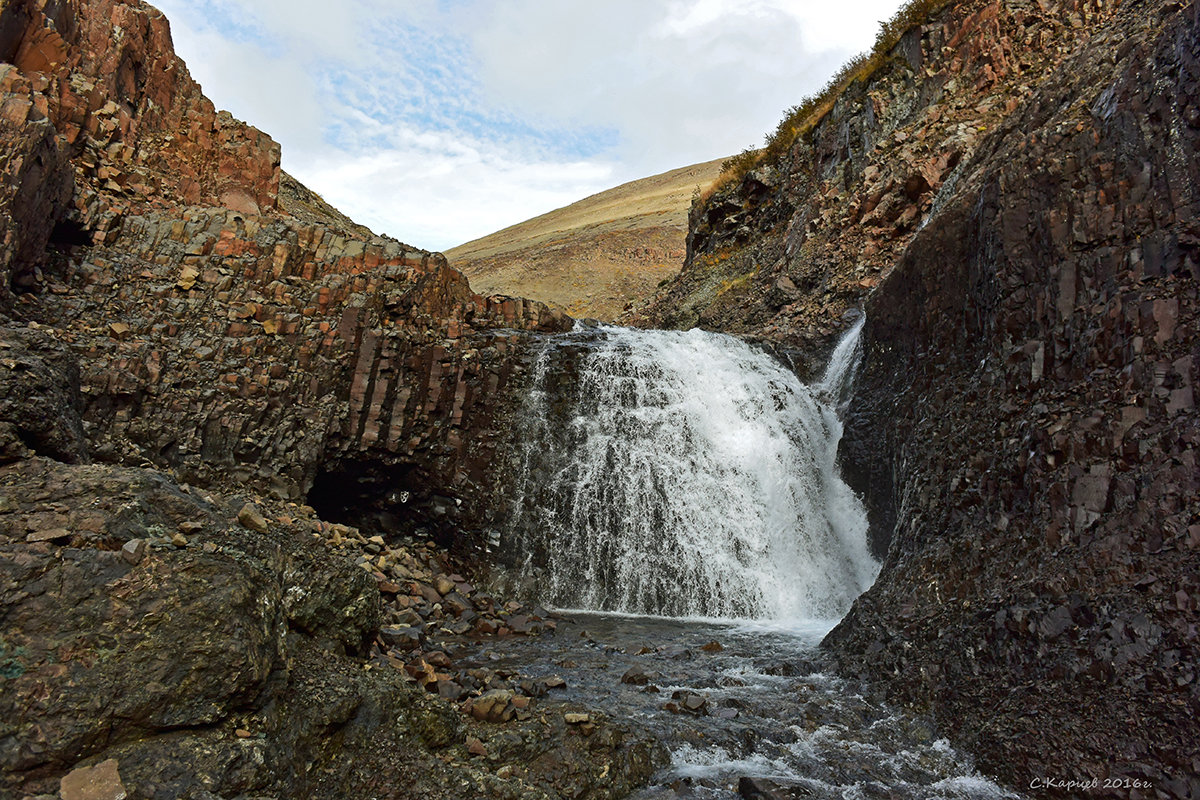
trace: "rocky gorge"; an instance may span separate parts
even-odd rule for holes
[[[708,327],[764,337],[791,351],[803,370],[819,363],[851,307],[865,310],[865,359],[841,448],[845,474],[867,501],[873,547],[885,558],[881,576],[824,644],[843,670],[874,683],[895,701],[934,713],[991,773],[1014,785],[1083,796],[1196,796],[1197,628],[1197,372],[1198,184],[1200,11],[1194,3],[958,2],[937,7],[922,24],[907,28],[869,73],[855,77],[777,159],[761,162],[693,208],[688,263],[679,279],[640,313],[641,324]]]
[[[574,322],[539,302],[478,295],[441,255],[370,234],[281,171],[278,144],[211,105],[174,52],[164,15],[138,0],[8,0],[0,6],[0,596],[0,794],[15,797],[628,797],[668,762],[662,742],[636,715],[582,705],[565,655],[549,671],[478,662],[478,643],[531,642],[569,624],[492,578],[494,534],[508,510],[497,489],[514,410],[528,391],[535,347]],[[991,776],[1036,796],[1200,797],[1196,743],[1200,518],[1195,395],[1200,177],[1200,8],[1167,0],[969,0],[933,5],[778,153],[692,207],[685,270],[628,317],[637,326],[717,329],[760,342],[806,377],[818,375],[837,338],[863,309],[863,359],[839,452],[846,481],[864,498],[880,576],[825,641],[821,659],[892,703],[928,715]],[[680,688],[670,713],[698,717],[709,701]],[[668,666],[696,655],[674,646],[642,649]],[[783,788],[748,779],[742,797],[789,796]],[[650,689],[654,680],[635,664],[620,682]],[[577,635],[604,664],[626,657]],[[1096,780],[1092,791],[1045,782]],[[901,726],[927,744],[922,722]],[[774,676],[800,667],[768,663]]]

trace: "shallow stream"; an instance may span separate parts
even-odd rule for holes
[[[775,625],[581,612],[563,612],[556,633],[531,639],[496,640],[455,654],[459,666],[513,671],[536,680],[559,676],[567,683],[553,697],[576,702],[647,730],[668,747],[673,761],[638,798],[737,798],[740,780],[751,777],[774,784],[779,797],[846,798],[924,798],[985,799],[1017,797],[976,774],[969,759],[951,748],[926,721],[864,698],[847,682],[822,671],[817,644],[832,623],[816,622],[787,629]]]

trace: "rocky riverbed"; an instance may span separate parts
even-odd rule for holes
[[[575,724],[610,718],[633,721],[670,752],[670,761],[656,772],[650,786],[632,795],[637,798],[786,798],[790,797],[939,798],[973,799],[1017,797],[976,774],[968,756],[955,751],[928,720],[892,709],[862,688],[833,675],[816,645],[833,622],[820,620],[786,626],[768,623],[561,612],[554,634],[533,640],[496,639],[465,642],[455,648],[455,661],[467,669],[517,675],[524,684],[556,686],[554,696],[595,709]]]
[[[768,338],[811,378],[860,304],[866,309],[864,365],[839,462],[865,499],[880,577],[818,651],[814,632],[753,631],[724,624],[557,615],[495,587],[487,548],[504,509],[494,490],[536,334],[567,331],[573,321],[537,302],[478,295],[441,255],[370,234],[282,175],[277,143],[213,107],[173,51],[166,17],[140,0],[11,0],[0,7],[0,794],[24,798],[384,798],[573,797],[1002,796],[962,755],[1011,787],[1076,775],[1122,797],[1200,796],[1193,720],[1198,716],[1197,355],[1200,5],[1162,0],[974,0],[932,5],[773,162],[751,171],[693,209],[686,270],[636,317],[642,324],[701,325]]]

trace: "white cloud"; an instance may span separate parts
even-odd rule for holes
[[[340,0],[157,0],[173,24],[177,48],[214,102],[272,135],[283,145],[284,167],[355,219],[420,247],[446,248],[560,206],[623,181],[725,155],[759,143],[787,108],[820,87],[845,59],[871,45],[880,20],[892,14],[900,0],[608,0],[602,4],[580,0]]]
[[[541,163],[510,160],[469,152],[453,157],[427,158],[420,149],[378,151],[310,165],[301,178],[309,186],[323,186],[322,197],[352,218],[376,231],[395,229],[397,221],[403,221],[402,240],[422,247],[437,241],[444,248],[496,231],[543,211],[560,207],[613,184],[611,168],[601,163],[582,161],[570,163]]]

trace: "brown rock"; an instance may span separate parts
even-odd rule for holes
[[[435,577],[433,585],[439,595],[444,596],[456,591],[456,587],[455,582],[445,575],[440,574]]]
[[[415,584],[417,593],[428,603],[432,605],[441,603],[443,598],[432,586],[422,582]]]
[[[27,535],[25,541],[31,543],[61,541],[68,539],[72,536],[72,532],[64,528],[52,528],[50,529],[38,530]]]
[[[257,507],[250,503],[245,503],[239,511],[237,517],[239,522],[244,526],[252,530],[262,533],[268,532],[269,528],[267,520],[259,511]]]
[[[200,273],[194,266],[189,264],[184,266],[176,285],[183,290],[189,290],[193,288]]]
[[[76,768],[61,779],[60,786],[60,796],[62,800],[124,800],[129,796],[119,774],[118,763],[115,759],[109,759],[93,766]]]
[[[477,720],[496,723],[506,721],[512,718],[513,712],[511,705],[514,693],[508,690],[498,689],[493,689],[476,698],[470,702],[469,713]]]
[[[425,660],[430,664],[438,668],[447,669],[451,667],[452,663],[449,657],[443,651],[432,651],[424,655]]]

